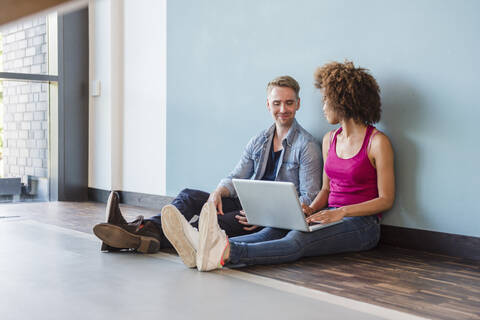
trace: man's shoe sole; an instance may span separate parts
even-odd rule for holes
[[[137,235],[129,232],[118,226],[106,223],[102,223],[96,225],[93,229],[95,235],[99,238],[106,244],[109,246],[117,248],[122,248],[135,249],[139,252],[144,253],[155,253],[159,251],[160,247],[160,242],[156,238],[152,237]]]
[[[101,250],[101,251],[116,252],[120,251],[123,249],[119,248],[112,247],[103,242],[102,241]]]
[[[189,241],[184,234],[182,223],[182,217],[179,217],[177,213],[173,211],[173,208],[164,207],[161,215],[162,229],[164,234],[173,246],[179,255],[183,262],[187,267],[192,268],[196,267],[196,250]]]

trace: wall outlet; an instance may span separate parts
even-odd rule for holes
[[[91,96],[93,97],[97,97],[101,95],[101,91],[100,80],[92,80],[91,85]]]

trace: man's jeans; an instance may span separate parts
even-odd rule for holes
[[[183,189],[171,203],[173,205],[180,211],[187,221],[191,221],[191,225],[196,228],[198,228],[198,217],[204,204],[206,203],[210,194],[203,191],[191,189]],[[250,234],[259,230],[247,231],[243,229],[244,225],[240,224],[235,217],[242,208],[238,199],[239,198],[222,198],[222,206],[224,215],[218,215],[218,222],[220,226],[226,233],[230,237]],[[162,234],[161,248],[171,248],[172,246],[168,240],[163,234],[161,223],[161,213],[149,219],[145,219],[154,222]]]
[[[361,251],[370,249],[376,246],[380,237],[380,226],[378,218],[374,215],[369,216],[355,217],[348,217],[344,218],[344,222],[339,224],[312,232],[305,232],[272,228],[266,228],[254,234],[236,237],[230,239],[230,258],[226,266],[231,267],[240,267],[248,265],[263,264],[276,264],[296,261],[302,257],[308,257],[325,255],[337,253]]]

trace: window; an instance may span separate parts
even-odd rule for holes
[[[52,14],[47,16],[39,17],[0,29],[0,179],[0,201],[28,201],[49,200],[50,138],[50,111],[58,101],[58,77],[57,14]]]

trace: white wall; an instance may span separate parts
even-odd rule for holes
[[[111,51],[111,30],[110,26],[111,20],[111,15],[110,0],[99,0],[90,2],[90,17],[94,19],[90,21],[90,68],[91,79],[96,79],[101,81],[101,96],[90,99],[89,114],[89,187],[103,189],[107,190],[111,188],[111,123],[110,119],[111,115],[111,85],[110,81],[111,67],[110,63]]]
[[[128,0],[91,0],[92,19],[91,24],[93,48],[91,54],[91,80],[96,79],[101,81],[101,96],[91,98],[90,109],[90,150],[89,187],[107,190],[111,189],[161,195],[165,194],[166,84],[166,0],[144,0],[140,1]]]
[[[131,0],[125,1],[124,74],[124,107],[123,190],[154,194],[165,194],[166,137],[166,0],[146,0],[138,1]]]

